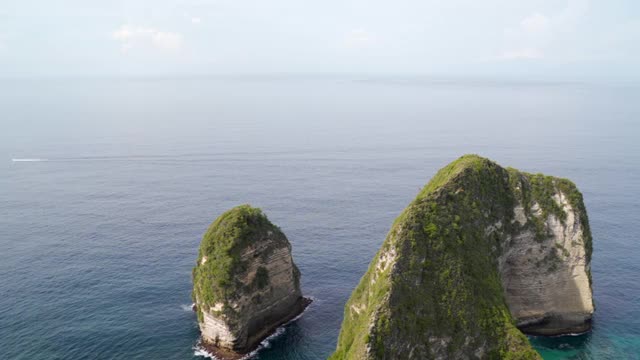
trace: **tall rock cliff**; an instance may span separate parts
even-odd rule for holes
[[[593,309],[590,274],[591,240],[587,216],[580,193],[569,180],[505,169],[491,161],[474,155],[466,155],[440,170],[395,221],[386,239],[346,305],[337,348],[331,359],[538,359],[539,355],[532,349],[523,331],[539,334],[556,334],[588,330]]]
[[[202,337],[202,344],[219,358],[233,359],[252,350],[276,328],[301,313],[309,302],[301,295],[299,270],[293,262],[290,243],[281,230],[270,222],[260,209],[242,205],[227,211],[212,223],[202,240],[196,265],[193,270],[193,295]]]
[[[499,270],[507,304],[519,328],[527,334],[540,335],[558,335],[589,331],[594,308],[592,296],[590,266],[592,247],[592,240],[586,211],[581,194],[571,181],[538,174],[534,175],[521,173],[509,168],[510,179],[516,202],[512,223],[513,231],[507,236],[508,242],[499,258]],[[490,228],[492,232],[500,229]]]

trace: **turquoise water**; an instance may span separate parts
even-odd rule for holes
[[[256,356],[260,359],[324,359],[333,351],[342,318],[343,306],[396,217],[438,169],[464,153],[479,153],[507,166],[571,178],[584,193],[594,237],[593,276],[596,308],[593,333],[573,337],[532,339],[545,359],[637,359],[640,352],[640,245],[638,240],[640,179],[640,89],[637,85],[545,83],[376,78],[208,78],[182,79],[1,81],[0,89],[0,281],[0,359],[193,359],[198,332],[195,316],[190,310],[190,276],[200,238],[210,222],[226,209],[245,202],[261,207],[291,240],[295,260],[301,270],[304,293],[316,299],[309,310]]]

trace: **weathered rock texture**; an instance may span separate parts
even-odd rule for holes
[[[590,276],[591,238],[587,215],[581,195],[572,183],[565,179],[519,173],[511,169],[510,174],[517,200],[512,221],[517,230],[507,237],[508,244],[499,258],[499,269],[507,304],[520,329],[525,333],[537,335],[557,335],[584,332],[591,329],[591,318],[594,311]],[[523,199],[522,192],[531,194]]]
[[[301,313],[309,302],[301,296],[299,270],[293,262],[290,243],[280,229],[271,223],[259,209],[244,205],[229,210],[214,221],[204,236],[201,243],[197,263],[193,271],[194,290],[193,295],[204,345],[220,358],[233,358],[251,351],[267,336],[279,326]]]
[[[591,236],[581,194],[569,180],[505,169],[491,161],[474,155],[466,155],[441,169],[429,183],[395,221],[385,241],[347,303],[337,349],[330,359],[540,359],[518,327],[530,333],[551,334],[588,330],[593,309],[590,276]]]

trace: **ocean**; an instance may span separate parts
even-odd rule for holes
[[[225,210],[245,202],[261,208],[292,242],[294,260],[301,270],[303,292],[315,300],[308,310],[257,353],[256,359],[326,359],[335,347],[345,303],[399,213],[441,167],[467,153],[475,153],[521,170],[571,178],[584,194],[594,238],[592,269],[596,309],[593,331],[587,335],[531,339],[545,359],[640,359],[640,200],[640,84],[349,76],[232,76],[224,77],[175,78],[0,80],[0,359],[198,359],[196,315],[190,311],[191,274],[201,237],[210,223]]]

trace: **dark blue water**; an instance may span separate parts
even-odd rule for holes
[[[288,78],[184,79],[2,81],[0,90],[0,359],[193,359],[198,334],[195,315],[187,309],[190,302],[191,275],[201,235],[213,219],[232,206],[248,202],[263,209],[284,231],[292,242],[295,261],[301,269],[304,293],[316,299],[308,311],[257,356],[261,359],[325,359],[334,349],[346,300],[384,238],[393,220],[438,169],[464,153],[476,153],[524,170],[572,178],[584,193],[594,237],[593,278],[597,310],[592,333],[584,336],[532,340],[546,359],[635,359],[640,351],[640,244],[638,237],[640,202],[640,87],[635,85],[532,83],[411,79]],[[14,158],[39,158],[43,161],[13,162]]]

